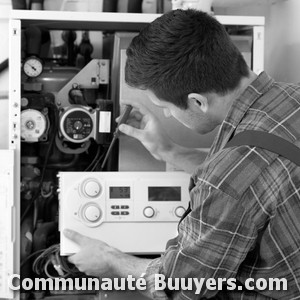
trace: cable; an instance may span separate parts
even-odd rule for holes
[[[95,156],[91,163],[88,165],[84,171],[89,171],[91,167],[92,168],[93,167],[95,163],[98,159],[100,155],[101,151],[101,147],[102,148],[99,144],[97,150],[97,151]]]
[[[20,268],[24,267],[25,264],[34,256],[46,250],[44,249],[40,250],[34,252],[28,256],[21,262],[20,267]]]
[[[50,278],[65,277],[73,276],[77,277],[85,275],[77,269],[76,266],[72,265],[68,262],[66,257],[59,256],[60,248],[60,244],[56,244],[46,249],[37,257],[33,263],[32,268],[33,272],[39,275],[46,274],[46,276]],[[56,274],[51,274],[50,267],[51,267],[55,270]]]
[[[94,166],[91,170],[91,171],[95,171],[97,167],[103,158],[105,154],[106,153],[108,152],[106,152],[102,154],[96,162]]]

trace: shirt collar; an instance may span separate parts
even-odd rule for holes
[[[224,147],[232,135],[238,125],[241,121],[248,110],[260,96],[267,92],[275,80],[273,79],[264,72],[261,72],[258,76],[244,91],[239,97],[234,100],[232,105],[225,119],[221,125],[218,133],[210,150],[209,156],[217,152]]]

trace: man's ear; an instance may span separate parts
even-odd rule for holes
[[[208,101],[206,97],[200,94],[196,93],[190,93],[188,96],[188,102],[191,108],[193,107],[195,110],[199,109],[204,113],[206,113],[208,110]]]

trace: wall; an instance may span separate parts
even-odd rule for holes
[[[266,60],[266,66],[268,67],[268,71],[273,75],[275,79],[279,81],[300,83],[300,20],[299,16],[300,10],[300,0],[286,0],[284,1],[278,2],[272,5],[270,10],[269,25],[269,45],[265,54]]]
[[[0,38],[1,42],[0,55],[0,61],[1,63],[4,59],[8,58],[8,30],[9,16],[9,12],[11,8],[11,2],[7,0],[1,0],[0,7]],[[0,91],[2,95],[8,91],[8,72],[6,69],[6,71],[0,74]]]
[[[258,1],[254,5],[250,3],[246,5],[232,5],[226,8],[222,7],[216,7],[215,10],[216,14],[237,15],[260,16],[265,16],[265,70],[278,81],[291,82],[300,82],[300,29],[300,20],[299,16],[300,10],[300,0],[266,0],[264,1]]]
[[[4,72],[0,73],[0,126],[1,130],[0,143],[0,149],[7,149],[8,147],[8,87],[9,82],[8,79],[8,68]],[[0,39],[1,43],[0,52],[0,62],[4,61],[8,57],[9,53],[8,48],[8,35],[9,13],[11,9],[11,1],[7,0],[1,0],[0,7]]]

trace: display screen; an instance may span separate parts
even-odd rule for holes
[[[148,200],[151,201],[181,201],[181,187],[171,187],[167,186],[169,187],[148,187]]]
[[[127,187],[121,186],[112,186],[114,187],[110,187],[109,192],[110,190],[110,199],[129,199],[130,197],[130,188],[128,185]]]

